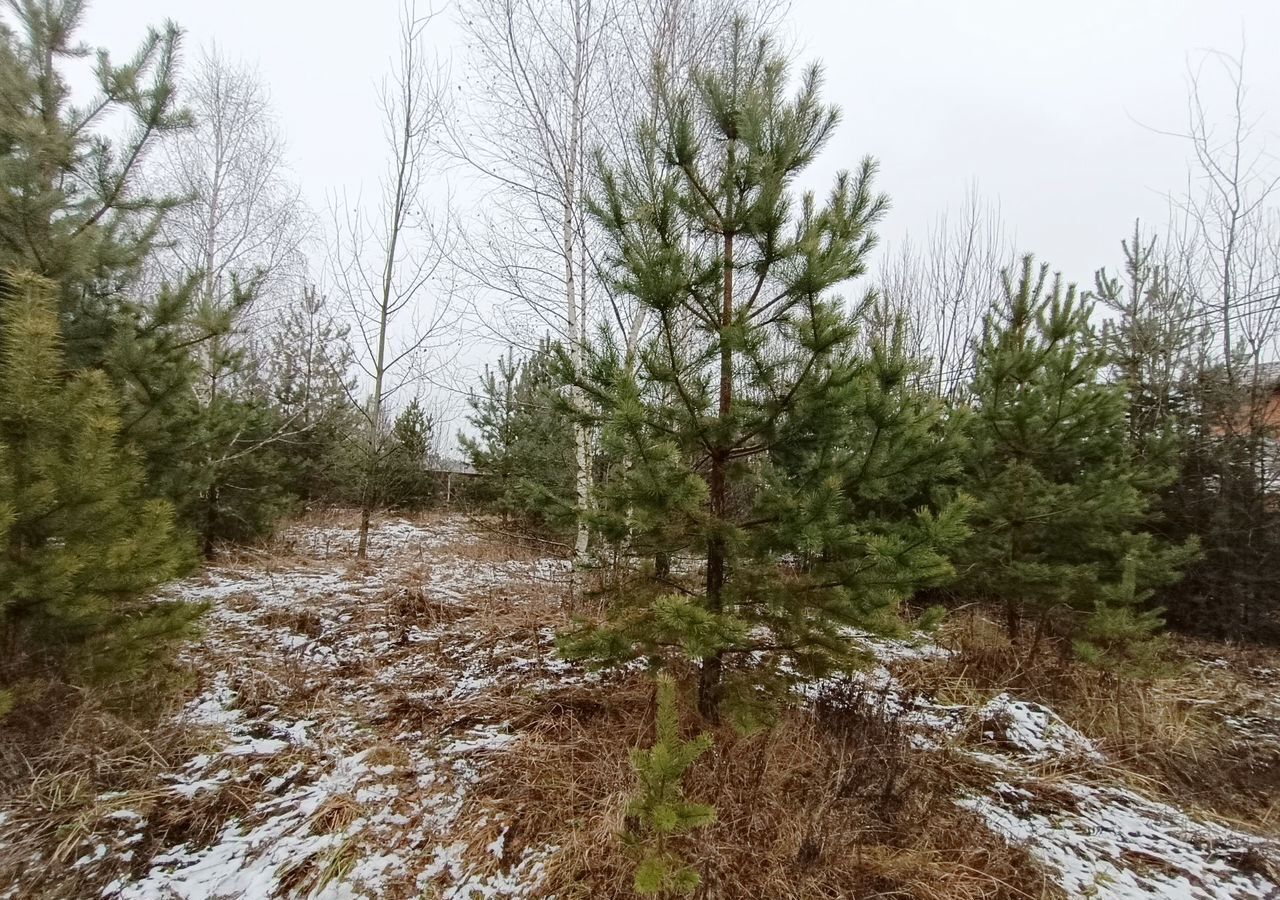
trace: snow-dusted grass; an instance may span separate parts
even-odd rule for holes
[[[274,554],[233,556],[163,594],[212,604],[203,638],[183,653],[198,683],[172,725],[202,736],[202,747],[136,790],[102,793],[73,838],[30,853],[15,884],[0,886],[0,897],[95,896],[110,898],[434,897],[471,898],[535,897],[564,850],[556,837],[522,829],[522,812],[493,793],[495,763],[518,769],[526,741],[547,741],[518,714],[567,689],[609,684],[557,658],[553,643],[569,574],[566,562],[486,539],[461,519],[441,518],[424,523],[389,521],[375,528],[368,564],[354,562],[355,530],[348,522],[300,525],[284,533]],[[1096,897],[1266,898],[1276,892],[1268,842],[1203,820],[1107,780],[1107,759],[1095,744],[1047,708],[1001,692],[975,703],[944,703],[898,680],[897,668],[948,653],[926,641],[902,642],[852,634],[879,662],[851,678],[803,686],[800,694],[818,703],[849,702],[893,722],[922,754],[950,754],[974,773],[947,803],[1037,859],[1069,895]],[[6,852],[9,823],[37,813],[16,807],[0,809],[0,855]],[[1241,725],[1266,731],[1265,715]]]

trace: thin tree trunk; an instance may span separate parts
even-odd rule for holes
[[[726,579],[727,550],[724,531],[727,513],[727,489],[726,472],[729,450],[723,435],[711,454],[709,484],[712,530],[708,541],[706,579],[707,606],[714,615],[723,611],[723,590]],[[719,399],[718,416],[721,428],[731,411],[733,362],[732,351],[726,339],[733,318],[734,248],[734,233],[727,227],[724,237],[723,302],[721,317]],[[718,651],[703,659],[700,672],[698,705],[700,712],[711,721],[717,720],[723,668],[722,654]],[[726,197],[725,220],[728,224],[731,214]],[[729,150],[729,163],[732,168],[733,152]]]
[[[581,164],[585,65],[581,15],[575,15],[575,69],[570,101],[569,141],[566,149],[562,236],[565,265],[567,326],[570,354],[575,371],[582,366],[585,322],[580,314],[578,291],[582,292],[585,301],[585,282],[579,286],[575,273],[576,205],[581,203]],[[575,424],[575,508],[577,520],[573,564],[575,573],[570,590],[576,595],[577,581],[576,572],[586,564],[590,533],[587,515],[590,499],[589,435],[585,426]],[[584,400],[582,391],[575,386],[571,390],[571,400],[576,410],[581,411]]]
[[[401,230],[404,225],[408,202],[406,185],[413,135],[412,104],[406,101],[403,108],[396,184],[390,230],[383,268],[379,309],[377,347],[374,369],[374,384],[369,413],[369,457],[366,461],[365,483],[362,495],[361,517],[357,558],[362,560],[366,558],[371,514],[375,503],[381,448],[386,367],[386,352],[397,249]]]

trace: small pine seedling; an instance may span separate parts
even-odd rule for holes
[[[704,733],[689,741],[680,739],[675,681],[665,673],[657,679],[657,739],[649,749],[633,749],[631,757],[638,788],[627,808],[628,815],[638,826],[624,837],[624,841],[641,849],[641,856],[635,874],[635,890],[643,896],[662,896],[693,893],[701,881],[697,872],[669,846],[669,838],[715,822],[715,810],[711,805],[685,802],[682,786],[684,776],[690,766],[712,746],[711,736]]]

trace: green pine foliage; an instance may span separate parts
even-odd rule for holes
[[[1073,639],[1086,660],[1119,660],[1139,650],[1161,623],[1158,614],[1144,605],[1155,588],[1178,580],[1180,569],[1197,553],[1193,542],[1172,547],[1144,528],[1156,492],[1173,478],[1171,466],[1146,456],[1129,434],[1126,384],[1108,382],[1103,376],[1110,357],[1090,324],[1091,306],[1078,298],[1076,292],[1026,256],[1016,282],[1006,272],[1004,300],[989,315],[978,350],[965,489],[975,498],[972,537],[964,548],[962,591],[1004,604],[1009,631],[1016,636],[1025,618],[1035,620],[1037,636],[1054,634]]]
[[[471,496],[520,526],[564,532],[573,527],[575,514],[573,474],[575,470],[572,422],[562,398],[563,386],[555,365],[556,349],[546,341],[535,352],[518,362],[510,355],[498,360],[496,368],[487,367],[479,391],[469,398],[471,410],[468,420],[473,432],[458,437],[470,463],[481,476]]]
[[[635,559],[654,559],[650,579],[634,579],[611,597],[607,622],[587,624],[561,641],[565,654],[607,664],[641,656],[685,655],[700,663],[700,709],[713,717],[724,703],[739,722],[757,723],[763,703],[790,679],[858,666],[846,628],[897,629],[899,601],[951,572],[945,551],[964,537],[963,502],[934,503],[928,487],[954,469],[954,441],[941,406],[912,389],[900,338],[864,348],[860,335],[874,298],[848,303],[839,289],[863,273],[886,200],[873,191],[874,163],[838,175],[825,201],[795,191],[795,182],[831,136],[839,113],[820,101],[820,71],[805,71],[796,96],[786,97],[789,67],[771,39],[753,40],[740,22],[725,37],[714,65],[698,73],[682,92],[664,98],[662,125],[637,136],[636,164],[618,171],[601,163],[603,191],[594,211],[607,235],[613,288],[646,311],[653,328],[631,367],[599,353],[575,375],[601,416],[605,451],[620,462],[600,489],[599,528]],[[669,560],[696,559],[703,573],[700,585],[669,576]]]
[[[304,503],[349,500],[347,479],[343,469],[343,443],[359,426],[351,406],[357,387],[353,373],[354,361],[349,339],[349,328],[330,315],[325,296],[311,287],[283,313],[270,334],[258,364],[264,394],[289,436],[274,446],[280,463],[282,484],[289,495]]]
[[[142,181],[145,162],[165,136],[190,126],[190,117],[178,104],[176,85],[181,32],[171,23],[148,32],[135,55],[121,64],[81,43],[77,35],[88,7],[84,0],[15,0],[9,22],[0,23],[0,197],[0,269],[31,271],[54,282],[64,351],[69,369],[98,369],[108,374],[119,401],[122,437],[138,449],[146,471],[148,493],[173,501],[184,521],[204,532],[209,460],[226,452],[208,447],[209,438],[234,426],[209,421],[200,401],[204,371],[196,352],[227,332],[226,316],[201,316],[191,278],[162,286],[150,296],[139,282],[162,220],[185,198],[149,193]],[[97,90],[84,105],[73,104],[67,69],[90,57]]]
[[[0,679],[9,680],[47,670],[77,679],[123,680],[136,678],[164,655],[172,640],[187,633],[200,610],[189,605],[150,602],[146,595],[157,585],[181,572],[192,561],[189,545],[181,538],[169,504],[143,496],[141,467],[119,443],[120,421],[111,389],[101,372],[79,373],[68,378],[60,343],[53,284],[30,275],[6,275],[0,305],[0,476],[0,642],[6,649]]]
[[[635,825],[624,837],[625,843],[641,851],[634,882],[637,893],[643,896],[668,896],[674,894],[691,894],[700,884],[699,874],[671,847],[671,839],[714,822],[716,815],[712,806],[685,801],[682,784],[688,770],[712,745],[711,737],[706,732],[687,742],[680,737],[675,681],[663,673],[657,679],[656,740],[650,748],[632,750],[631,759],[638,787],[627,808],[627,815]]]
[[[392,425],[391,445],[386,466],[387,500],[394,507],[411,510],[419,510],[429,505],[435,494],[434,479],[429,469],[434,423],[426,414],[419,399],[415,397],[397,416]]]
[[[87,7],[85,0],[15,0],[11,5],[15,28],[0,22],[0,184],[0,269],[23,269],[51,279],[58,285],[59,309],[68,361],[73,368],[102,365],[119,330],[133,324],[119,314],[150,250],[161,218],[182,198],[150,195],[140,185],[141,168],[149,152],[166,134],[189,126],[189,116],[177,104],[176,73],[180,33],[173,23],[149,31],[135,55],[123,63],[113,62],[105,50],[90,51],[76,37]],[[84,106],[73,105],[64,67],[91,56],[97,92]]]

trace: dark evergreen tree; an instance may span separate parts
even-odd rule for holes
[[[419,398],[415,397],[397,416],[392,425],[392,437],[387,465],[387,502],[394,507],[411,510],[420,510],[429,504],[434,496],[434,481],[430,470],[434,424],[424,411]]]
[[[475,498],[521,526],[566,531],[575,522],[573,425],[562,399],[563,384],[554,365],[554,347],[545,341],[535,353],[518,362],[510,355],[498,361],[496,368],[486,368],[480,391],[469,399],[472,410],[468,420],[475,433],[460,435],[460,442],[471,464],[481,476],[474,492]]]
[[[4,646],[0,683],[48,671],[79,678],[125,679],[137,677],[168,648],[170,640],[185,633],[199,610],[182,604],[150,602],[146,594],[193,560],[188,546],[178,535],[171,506],[142,496],[142,472],[135,458],[120,446],[117,404],[103,374],[89,371],[68,377],[59,339],[54,285],[38,277],[9,274],[0,297],[0,551],[0,644]]]
[[[895,627],[897,601],[948,572],[944,549],[963,535],[961,504],[904,511],[904,500],[948,463],[936,446],[942,408],[912,395],[903,378],[907,369],[893,345],[864,357],[855,349],[870,300],[848,306],[835,290],[862,273],[886,199],[872,192],[873,163],[839,175],[825,202],[792,193],[795,180],[829,139],[839,115],[819,100],[820,72],[808,69],[794,98],[784,96],[789,70],[772,39],[753,40],[740,23],[726,34],[714,64],[697,73],[683,91],[663,97],[661,126],[638,134],[637,165],[617,172],[602,164],[603,192],[595,211],[608,236],[614,287],[647,310],[654,330],[632,368],[598,360],[575,375],[602,411],[607,440],[622,464],[602,507],[639,556],[696,555],[704,565],[699,588],[662,576],[618,591],[607,622],[589,624],[563,641],[567,654],[605,661],[683,653],[700,662],[699,708],[714,716],[723,698],[749,718],[764,684],[859,664],[844,627]],[[894,448],[908,450],[903,460],[888,459]],[[727,662],[735,672],[731,684],[723,682]]]
[[[1234,380],[1222,366],[1203,365],[1182,382],[1176,424],[1180,438],[1177,480],[1166,495],[1164,509],[1171,535],[1197,535],[1204,551],[1202,558],[1188,569],[1186,579],[1163,596],[1171,625],[1186,632],[1236,640],[1280,641],[1280,596],[1275,589],[1274,566],[1280,558],[1280,510],[1275,501],[1278,480],[1276,445],[1280,429],[1274,415],[1278,380],[1274,366],[1255,366],[1245,359],[1236,361]]]
[[[1173,582],[1196,551],[1193,543],[1171,546],[1144,529],[1155,493],[1174,475],[1167,461],[1145,457],[1129,433],[1126,384],[1103,380],[1109,356],[1090,324],[1091,307],[1056,277],[1049,283],[1047,266],[1036,267],[1026,256],[1016,283],[1006,272],[1004,301],[989,315],[978,350],[965,489],[975,498],[972,537],[964,548],[964,591],[1005,605],[1008,630],[1016,636],[1025,617],[1035,620],[1037,638],[1050,634],[1076,639],[1083,655],[1098,662],[1105,647],[1114,663],[1135,652],[1160,622],[1144,605],[1154,588]]]

